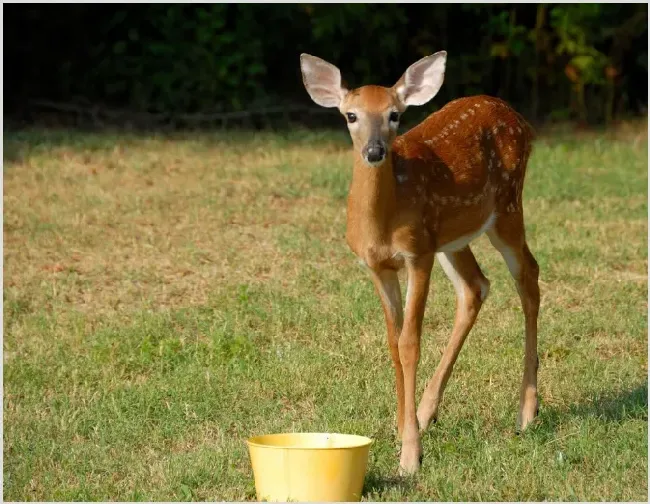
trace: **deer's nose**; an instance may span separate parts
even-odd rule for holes
[[[370,141],[366,147],[365,151],[365,156],[368,161],[372,163],[376,163],[381,161],[385,158],[386,154],[386,149],[381,141]]]

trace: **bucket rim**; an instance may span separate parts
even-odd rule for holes
[[[246,442],[249,447],[254,447],[272,449],[297,450],[348,450],[362,448],[372,445],[374,443],[374,439],[362,435],[334,432],[280,432],[278,433],[269,433],[249,437]],[[272,445],[261,442],[261,438],[276,436],[285,436],[283,435],[308,436],[328,435],[339,436],[350,439],[356,439],[356,441],[348,446],[336,446],[332,447],[322,446],[311,446],[283,445]]]

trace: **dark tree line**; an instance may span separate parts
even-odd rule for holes
[[[210,113],[309,103],[299,73],[299,53],[308,52],[338,64],[350,86],[368,83],[392,85],[411,62],[443,48],[449,52],[445,83],[436,102],[440,104],[463,95],[485,93],[505,98],[532,120],[571,119],[596,123],[646,111],[648,82],[647,4],[412,4],[408,5],[320,4],[168,4],[108,5],[76,4],[58,5],[13,4],[4,6],[5,113],[20,114],[33,99],[80,104],[92,104],[153,113]]]

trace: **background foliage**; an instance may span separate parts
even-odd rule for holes
[[[507,99],[532,120],[573,118],[585,122],[604,122],[624,114],[644,113],[647,106],[647,4],[510,4],[411,5],[319,4],[110,5],[70,4],[66,5],[7,5],[5,9],[5,107],[11,113],[21,113],[32,98],[118,107],[136,111],[175,113],[214,112],[310,103],[299,78],[298,56],[303,50],[336,63],[352,86],[371,82],[391,86],[412,61],[443,48],[450,52],[446,77],[437,105],[464,94],[487,93]]]

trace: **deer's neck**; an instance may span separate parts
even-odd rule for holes
[[[359,153],[355,152],[353,175],[348,198],[347,233],[349,242],[355,248],[352,242],[359,246],[371,246],[385,244],[388,240],[389,224],[396,207],[395,180],[393,174],[393,164],[391,154],[388,154],[388,158],[380,167],[370,167],[364,162]]]

